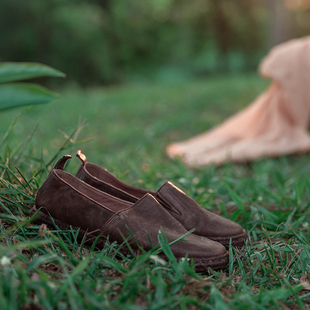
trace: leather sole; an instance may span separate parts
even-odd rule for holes
[[[51,220],[50,216],[40,211],[38,211],[36,207],[33,207],[30,212],[31,216],[32,215],[36,214],[37,217],[33,220],[34,223],[39,224],[45,224],[51,229],[57,228],[57,227],[63,230],[79,230],[78,239],[77,237],[78,242],[82,242],[86,235],[87,239],[84,243],[90,247],[98,236],[83,230],[81,228],[72,226],[57,219],[53,218],[54,222]],[[211,268],[214,270],[225,268],[229,262],[229,253],[227,253],[210,258],[190,258],[193,259],[195,269],[200,272],[207,271]],[[107,239],[106,237],[102,236],[97,240],[96,247],[101,249],[105,246]],[[124,256],[132,254],[126,247],[121,247],[120,251]],[[158,255],[165,260],[167,260],[166,256]],[[133,252],[138,255],[137,251]]]

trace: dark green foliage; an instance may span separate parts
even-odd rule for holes
[[[26,61],[37,61],[51,65],[67,73],[70,80],[75,80],[85,85],[119,82],[124,80],[149,78],[159,80],[191,75],[201,76],[220,70],[237,71],[255,68],[260,57],[264,55],[267,47],[268,37],[265,31],[268,12],[262,3],[241,0],[237,1],[171,0],[135,0],[131,1],[123,0],[78,0],[74,1],[64,0],[34,1],[2,0],[0,6],[0,28],[10,30],[1,33],[0,50],[2,60]]]

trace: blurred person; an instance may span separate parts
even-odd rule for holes
[[[308,131],[310,124],[310,36],[292,40],[273,47],[260,64],[259,71],[262,76],[273,79],[271,86],[247,107],[213,129],[190,139],[169,145],[166,150],[169,157],[180,156],[185,164],[192,166],[201,166],[213,163],[219,165],[229,162],[243,162],[252,161],[261,157],[273,157],[283,155],[310,152],[310,135]]]

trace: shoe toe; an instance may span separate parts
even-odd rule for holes
[[[208,237],[213,240],[220,242],[225,245],[229,245],[231,238],[231,242],[234,246],[243,244],[244,242],[247,238],[247,234],[245,230],[238,224],[228,219],[223,218],[217,215],[216,219],[213,219],[213,224],[215,228],[213,230],[209,232],[209,236]]]
[[[223,245],[218,242],[211,240],[207,238],[201,237],[194,235],[189,239],[191,240],[187,240],[188,244],[187,247],[190,251],[189,252],[189,257],[193,259],[196,270],[201,271],[206,270],[209,266],[213,269],[218,269],[223,268],[228,265],[229,259],[229,255],[226,249]]]
[[[213,269],[217,269],[225,267],[228,263],[229,259],[228,260],[229,255],[225,247],[221,244],[215,241],[213,241],[207,238],[191,234],[186,237],[185,240],[182,240],[171,246],[171,250],[172,250],[176,258],[179,259],[186,255],[194,261],[194,264],[199,271],[206,270],[209,266]]]
[[[194,234],[206,237],[210,239],[221,243],[227,247],[230,243],[230,238],[233,246],[242,245],[247,237],[246,231],[238,224],[230,220],[205,210],[205,216],[200,218],[195,228],[196,228]]]

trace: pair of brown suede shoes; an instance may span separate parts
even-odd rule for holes
[[[37,221],[52,225],[51,215],[59,228],[66,229],[70,227],[80,228],[80,234],[93,237],[100,236],[97,246],[103,246],[108,235],[111,242],[116,241],[120,244],[124,242],[124,238],[128,238],[127,244],[135,251],[139,253],[139,247],[149,250],[158,243],[158,233],[162,229],[169,243],[174,241],[184,235],[194,227],[195,231],[172,245],[171,249],[177,259],[187,256],[193,259],[196,269],[202,271],[208,268],[217,269],[225,267],[228,263],[228,253],[225,247],[229,245],[231,239],[232,246],[242,246],[247,237],[246,231],[238,224],[205,210],[178,188],[168,181],[163,184],[156,192],[130,186],[126,184],[104,169],[94,164],[86,162],[85,156],[79,150],[77,154],[82,163],[75,177],[63,170],[65,162],[72,157],[68,154],[59,160],[38,192],[36,199],[36,208],[33,212],[39,211],[39,217]],[[122,250],[125,254],[130,252],[125,245]]]

